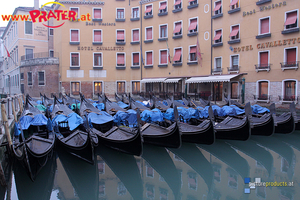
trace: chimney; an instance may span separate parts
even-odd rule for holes
[[[39,0],[34,0],[34,8],[35,10],[39,10]]]

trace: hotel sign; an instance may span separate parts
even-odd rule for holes
[[[268,6],[260,6],[259,10],[257,10],[253,9],[252,11],[244,12],[243,13],[243,17],[251,15],[257,12],[262,12],[266,10],[269,10],[277,8],[284,6],[286,6],[286,1],[283,1],[283,2],[272,4]]]
[[[100,51],[124,51],[124,47],[122,46],[107,47],[99,46],[96,47],[92,46],[78,46],[77,49],[79,51],[95,51],[93,50]]]

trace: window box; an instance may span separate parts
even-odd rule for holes
[[[168,38],[158,38],[158,41],[168,41]]]
[[[174,13],[181,12],[182,10],[182,8],[177,9],[171,11]]]
[[[140,69],[140,66],[131,66],[131,69]]]
[[[182,66],[182,63],[173,63],[172,66],[177,67],[178,66]]]
[[[168,15],[168,12],[161,12],[163,13],[158,13],[158,16],[163,16]]]
[[[141,19],[139,18],[131,18],[130,21],[139,21]]]
[[[172,39],[178,39],[182,38],[182,35],[177,35],[172,37],[174,38]]]
[[[213,43],[212,47],[216,47],[223,46],[223,42],[218,43],[214,44]]]
[[[161,64],[157,66],[160,68],[164,68],[168,67],[168,64]]]
[[[79,70],[80,68],[80,66],[70,66],[70,69],[73,70]]]
[[[116,69],[119,70],[125,70],[126,68],[126,66],[116,66]]]
[[[256,5],[260,5],[271,2],[273,0],[260,0],[256,2]]]
[[[153,68],[153,65],[145,65],[144,68]]]
[[[194,62],[187,62],[187,65],[197,65],[199,63],[196,61],[192,61]]]
[[[192,5],[188,5],[187,9],[188,7],[188,9],[197,8],[198,6],[198,4],[194,4]]]
[[[271,33],[267,33],[269,34],[258,35],[257,34],[256,39],[267,38],[267,37],[271,37]]]
[[[153,43],[153,40],[145,40],[144,43]]]
[[[120,19],[116,18],[115,21],[118,22],[125,22],[125,19]]]
[[[79,45],[81,43],[79,42],[69,42],[70,45]]]
[[[241,10],[240,6],[239,8],[236,8],[228,11],[228,14],[232,14],[240,11]]]
[[[116,45],[125,45],[127,43],[125,42],[116,42]]]
[[[136,45],[141,43],[138,41],[134,41],[136,42],[131,42],[132,45]]]
[[[93,45],[102,45],[104,43],[100,42],[93,42]]]
[[[270,66],[271,64],[266,65],[264,64],[256,64],[255,67],[255,71],[257,72],[261,71],[265,71],[269,72],[270,70]]]
[[[287,34],[299,32],[299,28],[290,28],[292,29],[283,30],[281,33],[283,34]]]
[[[153,18],[153,15],[148,15],[144,16],[144,20],[145,19]]]
[[[228,40],[228,44],[233,44],[240,43],[240,39],[238,39],[229,41]]]
[[[218,17],[223,17],[223,13],[218,14],[214,15],[213,14],[212,19],[220,18]]]
[[[93,69],[96,70],[103,70],[103,67],[101,66],[94,66]]]
[[[92,19],[92,21],[97,22],[102,22],[102,19]]]
[[[191,32],[193,33],[189,33],[186,35],[190,37],[193,36],[197,36],[198,34],[198,32]]]

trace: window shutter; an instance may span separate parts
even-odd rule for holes
[[[269,33],[269,18],[265,18],[267,19],[262,19],[261,22],[261,34]]]
[[[146,64],[148,65],[152,65],[152,52],[147,52],[147,63]]]
[[[167,58],[167,50],[163,50],[165,51],[161,51],[161,64],[167,64],[168,63]]]

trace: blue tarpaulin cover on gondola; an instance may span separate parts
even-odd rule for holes
[[[21,117],[20,120],[20,124],[23,130],[27,130],[31,125],[38,126],[43,125],[47,125],[47,119],[43,114],[39,114],[33,117],[28,115],[26,116]]]
[[[141,120],[147,122],[147,123],[154,122],[159,122],[163,121],[163,117],[164,117],[162,113],[159,109],[155,108],[150,111],[148,110],[144,110],[141,114]]]
[[[235,105],[230,105],[230,107],[234,108],[236,112],[237,115],[240,115],[245,113],[245,110],[240,108]]]
[[[197,109],[192,108],[188,108],[188,112],[190,116],[190,118],[192,118],[199,119],[200,115],[199,117],[199,110]]]
[[[15,136],[19,136],[21,133],[20,129],[17,127],[20,125],[16,122],[14,126],[14,134]]]
[[[129,107],[129,106],[121,101],[117,102],[117,103],[120,107],[125,109]]]
[[[93,103],[93,106],[100,110],[104,110],[105,108],[105,107],[104,103]]]
[[[135,101],[135,102],[139,103],[144,106],[146,106],[143,102],[139,101]]]
[[[70,113],[68,116],[60,114],[60,115],[55,116],[55,117],[52,121],[52,123],[57,122],[68,121],[69,128],[71,131],[78,127],[79,125],[83,123],[83,120],[78,114],[74,113]]]
[[[215,116],[224,116],[221,108],[217,105],[212,105],[212,109]],[[207,109],[208,111],[208,107],[207,105]]]
[[[36,103],[38,104],[42,104],[44,103],[40,100],[37,100]]]
[[[202,118],[208,118],[209,114],[208,116],[208,108],[210,107],[206,106],[205,108],[198,106],[197,109],[199,112],[199,117]]]
[[[181,120],[182,119],[185,121],[183,122],[188,122],[189,121],[191,117],[188,111],[189,110],[183,107],[179,107],[177,108],[178,110],[178,114]]]
[[[80,108],[80,103],[77,103],[77,106],[76,104],[72,104],[71,107],[72,110],[75,110],[76,106],[79,110]]]
[[[168,108],[167,110],[163,115],[165,119],[172,121],[174,121],[174,112],[173,108]]]
[[[148,100],[149,101],[145,101],[141,102],[147,107],[150,108],[150,101]]]
[[[252,110],[252,113],[255,114],[260,114],[268,112],[270,112],[270,110],[264,107],[259,106],[259,105],[256,104],[251,106]]]
[[[106,124],[104,123],[110,122],[114,120],[114,118],[106,112],[104,111],[99,111],[99,113],[95,113],[93,112],[88,114],[88,118],[89,122],[91,122],[95,124]]]
[[[221,108],[222,112],[222,116],[236,116],[237,114],[237,113],[234,107],[228,106],[224,106]]]
[[[34,107],[37,107],[39,110],[44,112],[45,110],[46,112],[46,107],[45,106],[41,104],[38,104]]]
[[[118,126],[122,125],[126,125],[128,116],[128,113],[127,113],[123,111],[118,111],[114,116],[114,123]]]
[[[176,101],[185,106],[186,106],[184,102],[181,100],[176,100]]]
[[[137,112],[135,110],[131,109],[125,112],[128,113],[128,116],[127,120],[130,127],[137,125]]]

